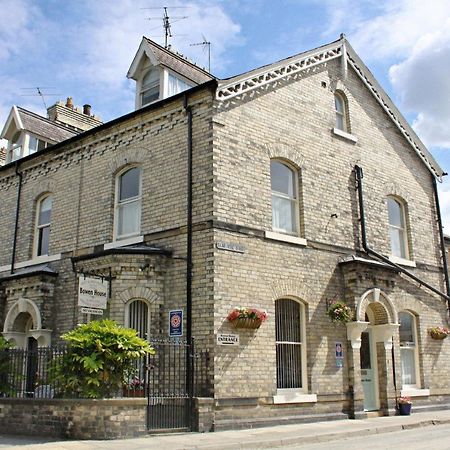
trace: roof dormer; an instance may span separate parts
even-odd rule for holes
[[[215,78],[206,71],[200,68],[180,55],[162,47],[149,39],[143,37],[139,48],[135,56],[128,72],[127,77],[136,81],[135,110],[157,101],[161,100],[208,81]]]

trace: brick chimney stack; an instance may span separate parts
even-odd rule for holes
[[[69,128],[76,131],[86,131],[97,126],[102,124],[101,119],[97,116],[91,114],[91,106],[87,104],[84,105],[82,110],[78,107],[74,106],[73,99],[72,97],[68,97],[65,103],[60,101],[47,109],[49,119],[60,124],[64,125]]]

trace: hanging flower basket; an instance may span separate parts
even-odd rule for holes
[[[327,314],[330,319],[333,323],[346,323],[351,321],[353,317],[353,313],[352,309],[343,302],[341,301],[333,300],[327,310]]]
[[[428,329],[428,332],[432,339],[437,340],[442,340],[446,338],[450,334],[450,330],[444,327],[433,327]]]
[[[267,312],[252,308],[234,308],[227,316],[228,321],[236,328],[255,329],[259,328],[263,321],[267,320]]]

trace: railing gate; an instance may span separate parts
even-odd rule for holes
[[[193,345],[181,340],[167,340],[152,340],[151,343],[156,351],[155,355],[149,355],[146,364],[148,396],[147,419],[147,428],[151,431],[178,430],[191,430],[192,404],[192,389],[187,388],[187,379],[193,380],[193,364],[187,365],[188,358],[192,358],[193,350]],[[192,376],[187,377],[188,366]]]

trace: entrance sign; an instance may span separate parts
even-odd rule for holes
[[[80,276],[79,277],[78,300],[78,306],[93,308],[106,309],[107,305],[108,291],[108,282],[99,278]]]
[[[239,346],[239,335],[235,334],[217,334],[217,345],[235,346]]]
[[[169,311],[169,336],[173,337],[174,336],[182,336],[183,334],[183,310],[171,310],[173,311]]]
[[[103,310],[101,309],[94,308],[82,307],[81,310],[82,313],[96,315],[103,315]]]

